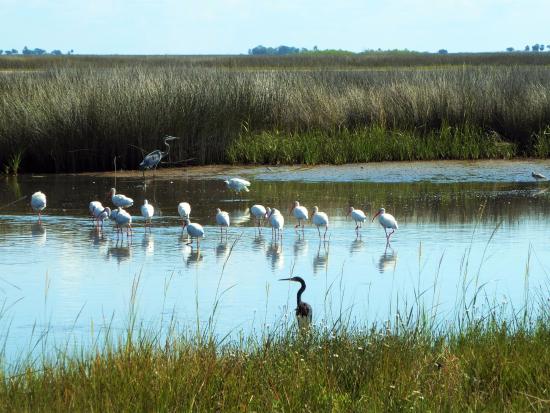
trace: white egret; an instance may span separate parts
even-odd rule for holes
[[[384,208],[380,208],[378,212],[372,219],[372,222],[378,216],[379,224],[384,228],[386,235],[387,243],[389,243],[391,235],[398,229],[398,225],[396,219],[390,214],[386,213]],[[387,229],[392,229],[392,232],[388,234]]]
[[[113,204],[117,207],[124,208],[132,206],[134,201],[130,198],[122,194],[116,194],[116,190],[115,188],[111,188],[110,192],[107,194],[111,196],[111,200]]]
[[[250,182],[241,178],[231,178],[229,179],[224,181],[229,189],[230,189],[236,192],[236,193],[240,193],[242,191],[249,192],[249,188],[248,188],[251,184]]]
[[[46,208],[46,195],[40,191],[38,191],[33,194],[31,198],[31,203],[30,203],[33,210],[34,211],[38,213],[38,223],[41,223],[41,215],[42,211]]]
[[[533,171],[531,175],[533,175],[531,176],[537,180],[539,180],[548,179],[544,175],[538,172]]]
[[[230,221],[229,214],[225,211],[223,211],[219,208],[217,208],[216,212],[216,222],[219,227],[220,225],[220,232],[222,235],[224,226],[226,230],[226,236],[230,225]]]
[[[141,213],[145,220],[145,227],[149,226],[150,228],[152,224],[152,218],[154,214],[154,208],[150,203],[149,205],[148,200],[144,200],[144,204],[141,207]]]
[[[362,227],[362,223],[364,223],[366,219],[367,218],[365,214],[362,210],[356,209],[352,206],[350,206],[349,209],[347,216],[350,215],[356,224],[356,226],[355,230],[357,231]]]
[[[329,219],[327,214],[323,212],[319,212],[318,206],[314,206],[313,210],[312,219],[313,224],[316,225],[319,233],[319,237],[321,238],[320,229],[320,227],[325,227],[324,236],[323,234],[323,239],[326,239],[326,234],[328,230],[329,224]]]
[[[307,208],[303,206],[300,205],[299,201],[295,201],[293,206],[290,212],[293,213],[294,217],[297,219],[298,223],[295,227],[295,228],[299,228],[301,226],[303,231],[304,225],[302,221],[307,221],[309,217]]]

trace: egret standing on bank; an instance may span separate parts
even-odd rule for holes
[[[170,148],[168,142],[180,138],[176,137],[167,135],[164,138],[164,143],[167,148],[166,153],[158,149],[153,151],[145,156],[143,160],[138,167],[143,171],[143,176],[145,176],[145,170],[152,169],[156,170],[157,167],[161,160],[169,154]]]
[[[31,198],[31,206],[33,210],[34,211],[38,213],[38,222],[40,225],[41,221],[41,213],[46,207],[46,198],[45,194],[40,191],[38,191],[33,194]]]
[[[390,214],[386,213],[384,208],[380,208],[378,212],[372,219],[372,222],[378,215],[380,225],[384,228],[386,235],[387,242],[389,245],[390,238],[393,233],[398,229],[398,225],[396,219]],[[392,232],[388,234],[387,229],[392,229]]]
[[[329,221],[328,216],[327,214],[323,212],[319,212],[318,206],[314,206],[313,211],[312,220],[313,224],[317,226],[319,234],[320,239],[321,238],[320,229],[320,227],[325,227],[325,231],[322,239],[326,239],[326,234],[328,230],[329,225]]]
[[[312,307],[307,303],[302,301],[301,297],[306,288],[306,284],[304,280],[300,277],[297,276],[295,277],[280,279],[280,281],[289,281],[300,282],[301,286],[297,293],[297,306],[295,310],[296,314],[297,321],[300,328],[306,328],[311,324],[312,320]]]
[[[293,206],[290,212],[293,213],[294,217],[297,219],[298,223],[299,224],[295,225],[295,229],[300,227],[301,226],[303,231],[304,225],[302,221],[307,221],[308,219],[308,211],[306,207],[300,205],[299,201],[295,201]]]
[[[150,229],[152,225],[152,218],[154,214],[154,208],[150,203],[149,205],[148,200],[144,200],[144,204],[141,207],[141,213],[145,220],[145,228],[149,227]]]
[[[362,223],[364,223],[366,219],[366,215],[365,214],[362,210],[356,209],[355,210],[353,206],[349,206],[349,210],[347,215],[351,215],[352,219],[356,222],[356,226],[355,230],[357,231],[362,227]]]

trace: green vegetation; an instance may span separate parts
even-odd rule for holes
[[[0,385],[0,411],[95,411],[110,412],[133,411],[392,411],[545,411],[550,405],[550,324],[547,317],[531,323],[523,321],[514,323],[499,321],[493,313],[481,321],[471,321],[457,331],[450,328],[429,329],[425,323],[411,321],[410,314],[398,314],[392,327],[361,329],[348,327],[318,330],[297,334],[290,332],[267,335],[261,339],[222,345],[206,335],[195,339],[174,334],[163,340],[159,335],[129,331],[127,337],[115,345],[107,344],[100,350],[83,350],[70,353],[60,350],[52,357],[44,357],[38,362],[25,361],[18,364],[15,371],[2,370]]]
[[[184,137],[172,148],[171,161],[191,159],[197,164],[234,162],[339,163],[363,160],[464,158],[469,159],[522,156],[547,157],[550,151],[548,133],[550,123],[550,53],[438,54],[376,52],[356,55],[302,53],[290,56],[122,57],[72,56],[0,56],[0,165],[4,167],[21,152],[20,171],[69,172],[112,169],[114,156],[123,169],[135,169],[143,156],[138,147],[148,151],[161,147],[161,135],[168,134]]]

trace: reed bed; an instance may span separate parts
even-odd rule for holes
[[[70,172],[113,169],[115,156],[119,167],[135,170],[145,152],[162,147],[161,138],[165,133],[182,137],[172,148],[170,161],[174,164],[200,164],[233,162],[336,163],[390,159],[470,159],[527,156],[547,157],[550,152],[550,69],[537,61],[546,61],[546,56],[513,55],[493,59],[520,59],[521,65],[494,63],[490,65],[439,64],[434,56],[430,66],[407,67],[397,63],[392,67],[370,65],[367,58],[339,56],[282,58],[230,57],[174,58],[166,57],[95,57],[29,58],[28,70],[11,70],[0,75],[0,162],[4,170],[31,172]],[[0,65],[10,63],[12,58],[0,58]],[[311,153],[313,147],[322,146],[318,153]]]

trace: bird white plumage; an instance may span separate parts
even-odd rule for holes
[[[319,212],[319,208],[315,205],[313,209],[312,220],[313,224],[316,225],[319,233],[319,237],[321,237],[320,231],[320,227],[325,227],[325,231],[323,237],[324,238],[326,238],[326,234],[328,230],[329,224],[329,219],[327,214],[323,212]]]
[[[306,207],[300,205],[299,201],[295,201],[291,211],[296,219],[297,219],[298,223],[295,227],[296,228],[302,226],[302,229],[304,225],[302,221],[306,221],[310,218],[309,217],[308,211]]]
[[[96,217],[95,210],[98,209],[103,209],[102,203],[99,201],[91,201],[89,204],[89,211],[91,216],[95,218]]]
[[[197,240],[197,248],[201,247],[200,246],[200,239],[204,237],[204,231],[203,226],[197,223],[191,223],[189,219],[187,218],[188,219],[184,219],[184,224],[183,228],[187,230],[188,235],[193,239],[193,238]],[[192,241],[188,245],[192,245]]]
[[[388,243],[391,236],[398,228],[397,220],[390,214],[386,213],[384,208],[380,208],[378,212],[372,219],[373,222],[377,216],[381,226],[385,229],[386,237]],[[388,229],[392,229],[392,232],[388,234],[387,231]]]
[[[538,180],[547,179],[544,175],[538,172],[532,171],[532,177]]]
[[[252,215],[253,215],[256,221],[258,226],[260,226],[262,221],[266,216],[266,209],[263,205],[257,204],[256,204],[249,208]]]
[[[283,230],[284,224],[284,218],[278,209],[275,208],[271,209],[269,207],[265,210],[268,215],[268,219],[270,224],[271,225],[273,234],[276,235],[281,236],[281,230]]]
[[[149,205],[148,200],[144,200],[144,204],[141,207],[141,213],[145,220],[145,226],[150,226],[151,224],[152,218],[154,214],[154,208],[150,203]]]
[[[189,219],[190,218],[191,208],[190,204],[186,202],[182,202],[178,204],[178,213],[182,219],[182,226],[184,226],[184,223],[185,219]]]
[[[41,223],[41,212],[45,209],[47,204],[46,201],[46,196],[43,192],[39,191],[37,191],[32,195],[31,200],[31,206],[34,211],[38,213],[38,222]]]
[[[225,226],[227,234],[227,232],[230,225],[230,219],[229,214],[225,211],[223,211],[219,208],[217,208],[216,212],[216,222],[219,227],[220,225],[220,231],[222,231]]]
[[[249,188],[248,188],[251,184],[250,182],[244,179],[240,178],[231,178],[229,179],[224,181],[229,189],[230,189],[238,193],[242,191],[249,192]]]
[[[111,198],[112,203],[117,207],[124,208],[132,206],[134,201],[130,198],[122,194],[116,194],[116,190],[115,188],[111,188],[110,192]]]
[[[362,210],[356,209],[352,206],[349,207],[348,215],[351,215],[351,217],[354,221],[356,223],[356,227],[355,229],[357,230],[362,227],[362,222],[363,224],[366,220],[366,215]]]
[[[131,228],[132,219],[131,215],[121,207],[120,206],[117,210],[117,214],[115,216],[115,220],[117,224],[118,229],[121,229],[120,230],[121,235],[122,233],[123,228],[127,228],[126,229],[127,236],[132,233],[132,226]]]

